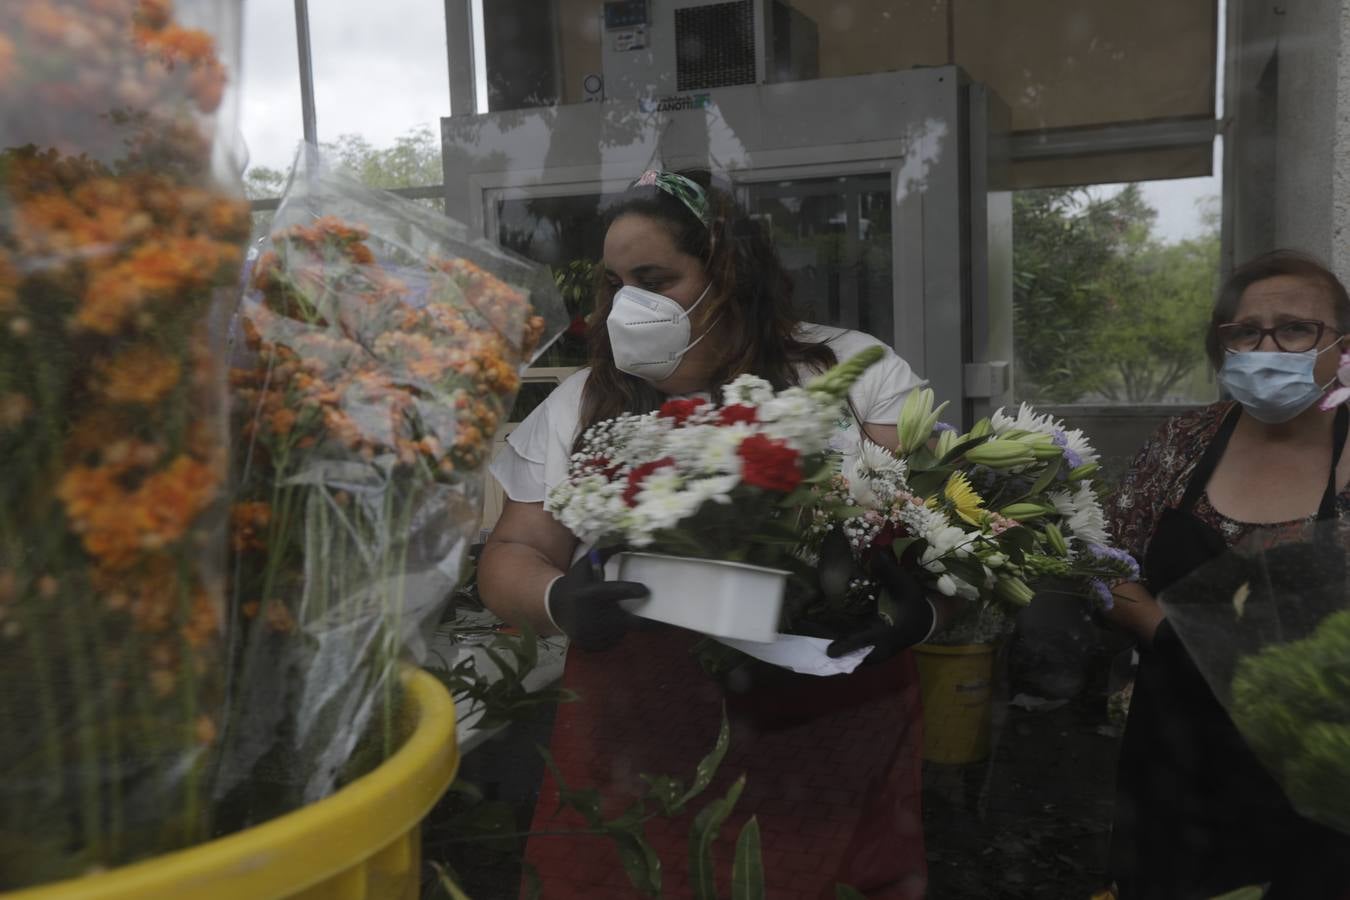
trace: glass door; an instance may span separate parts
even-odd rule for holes
[[[742,186],[740,200],[771,232],[776,248],[794,282],[796,302],[805,320],[874,334],[889,343],[893,335],[893,277],[892,210],[889,175],[852,175],[754,183]]]

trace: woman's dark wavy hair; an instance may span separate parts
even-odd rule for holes
[[[824,344],[801,341],[794,335],[801,322],[792,305],[793,285],[762,226],[750,218],[725,191],[713,186],[710,173],[704,169],[678,172],[701,186],[708,195],[710,224],[706,226],[679,200],[656,186],[635,186],[605,213],[605,231],[619,218],[630,215],[646,216],[665,225],[679,250],[702,261],[709,275],[717,303],[701,305],[694,315],[696,327],[723,315],[716,338],[725,350],[710,380],[716,398],[722,386],[748,372],[768,380],[777,391],[798,383],[798,367],[821,372],[837,362],[835,352]],[[626,412],[643,413],[656,409],[667,398],[646,381],[616,369],[606,323],[616,289],[599,276],[597,287],[597,310],[588,329],[590,375],[585,384],[581,407],[580,429]]]
[[[1323,286],[1332,302],[1338,330],[1343,334],[1350,334],[1350,295],[1335,274],[1316,258],[1306,253],[1288,249],[1278,249],[1259,256],[1236,268],[1224,283],[1219,292],[1212,312],[1210,325],[1206,337],[1206,352],[1215,370],[1221,369],[1226,354],[1219,340],[1218,326],[1233,322],[1244,291],[1258,282],[1274,277],[1290,276]]]

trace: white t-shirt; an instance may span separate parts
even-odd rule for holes
[[[590,369],[582,369],[568,378],[507,437],[507,444],[496,456],[489,467],[510,499],[520,502],[542,502],[550,489],[565,480],[572,448],[578,434],[582,393]],[[864,423],[894,424],[908,392],[925,384],[906,362],[875,337],[859,332],[821,325],[803,324],[796,334],[801,341],[827,343],[841,362],[874,345],[886,348],[886,356],[868,369],[850,391],[851,404]],[[856,440],[857,424],[841,421],[844,445]]]

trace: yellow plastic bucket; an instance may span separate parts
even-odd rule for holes
[[[991,743],[991,690],[994,650],[993,644],[956,646],[920,645],[914,648],[920,676],[924,723],[924,757],[927,761],[944,764],[965,764],[983,760],[989,755]]]
[[[459,763],[453,701],[442,684],[426,672],[409,669],[402,674],[412,731],[404,745],[382,765],[322,801],[260,825],[201,845],[95,875],[1,895],[6,900],[417,900],[420,889],[420,823],[454,778]]]

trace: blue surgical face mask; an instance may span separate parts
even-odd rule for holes
[[[1318,357],[1327,350],[1338,347],[1338,343],[1319,351],[1293,352],[1240,352],[1227,354],[1218,375],[1219,383],[1257,420],[1270,425],[1289,421],[1311,406],[1324,394],[1327,386],[1318,385],[1313,373]]]

